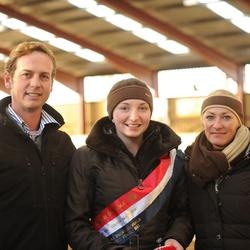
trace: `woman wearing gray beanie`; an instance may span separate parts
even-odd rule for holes
[[[190,206],[196,239],[195,246],[196,250],[250,250],[250,215],[249,211],[250,201],[250,133],[248,128],[244,125],[243,107],[241,101],[232,93],[225,90],[217,90],[209,95],[204,101],[201,110],[202,125],[204,129],[197,137],[194,143],[186,149],[189,194]]]
[[[183,155],[177,148],[181,141],[171,128],[162,123],[150,120],[153,109],[153,99],[150,90],[146,84],[135,78],[130,78],[116,83],[110,91],[107,98],[107,106],[108,116],[102,118],[95,123],[86,141],[86,145],[76,151],[72,161],[68,192],[66,216],[66,229],[70,245],[75,250],[152,250],[165,244],[173,249],[182,250],[189,244],[192,238],[191,226],[187,212],[187,197],[185,181],[184,160]]]

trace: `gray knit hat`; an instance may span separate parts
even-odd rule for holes
[[[127,99],[139,99],[143,100],[148,103],[152,113],[153,107],[153,100],[152,95],[148,86],[143,82],[135,78],[131,78],[123,80],[122,80],[116,83],[111,89],[108,95],[107,100],[107,109],[110,120],[113,116],[113,111],[116,106],[121,102]]]

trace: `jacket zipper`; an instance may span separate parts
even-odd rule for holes
[[[144,189],[143,180],[142,179],[138,179],[138,185],[137,186],[139,190],[143,190]]]

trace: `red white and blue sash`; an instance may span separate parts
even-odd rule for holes
[[[170,157],[162,158],[159,165],[152,171],[142,183],[143,184],[133,188],[118,198],[104,209],[94,218],[93,223],[94,228],[105,236],[120,244],[124,243],[145,225],[160,209],[167,201],[170,197],[173,186],[177,177],[173,175],[174,164],[176,156],[176,151],[174,148],[170,153]]]

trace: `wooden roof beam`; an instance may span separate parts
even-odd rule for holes
[[[123,0],[99,0],[98,2],[106,5],[120,12],[125,14],[149,27],[159,31],[161,33],[185,45],[198,54],[206,61],[211,65],[215,65],[225,72],[229,76],[238,82],[243,76],[239,76],[239,72],[241,72],[241,65],[233,58],[229,58],[224,55],[218,51],[212,48],[201,42],[196,38],[186,34],[179,30],[170,23],[161,21],[161,20],[154,16],[153,16],[141,9],[133,6],[129,1]]]
[[[117,69],[122,72],[128,72],[145,81],[153,87],[157,85],[156,78],[155,76],[156,72],[150,69],[143,65],[116,54],[105,48],[93,43],[86,39],[79,36],[68,33],[59,28],[55,26],[51,25],[51,22],[42,21],[27,14],[22,13],[13,8],[11,5],[4,4],[0,4],[0,11],[7,15],[23,21],[29,24],[37,27],[47,31],[54,34],[59,37],[61,37],[68,40],[90,49],[99,53],[106,57],[107,60]]]
[[[236,2],[234,2],[240,5],[241,7],[242,5],[242,9],[243,11],[247,9],[248,10],[250,10],[250,4],[249,0],[239,0]]]

